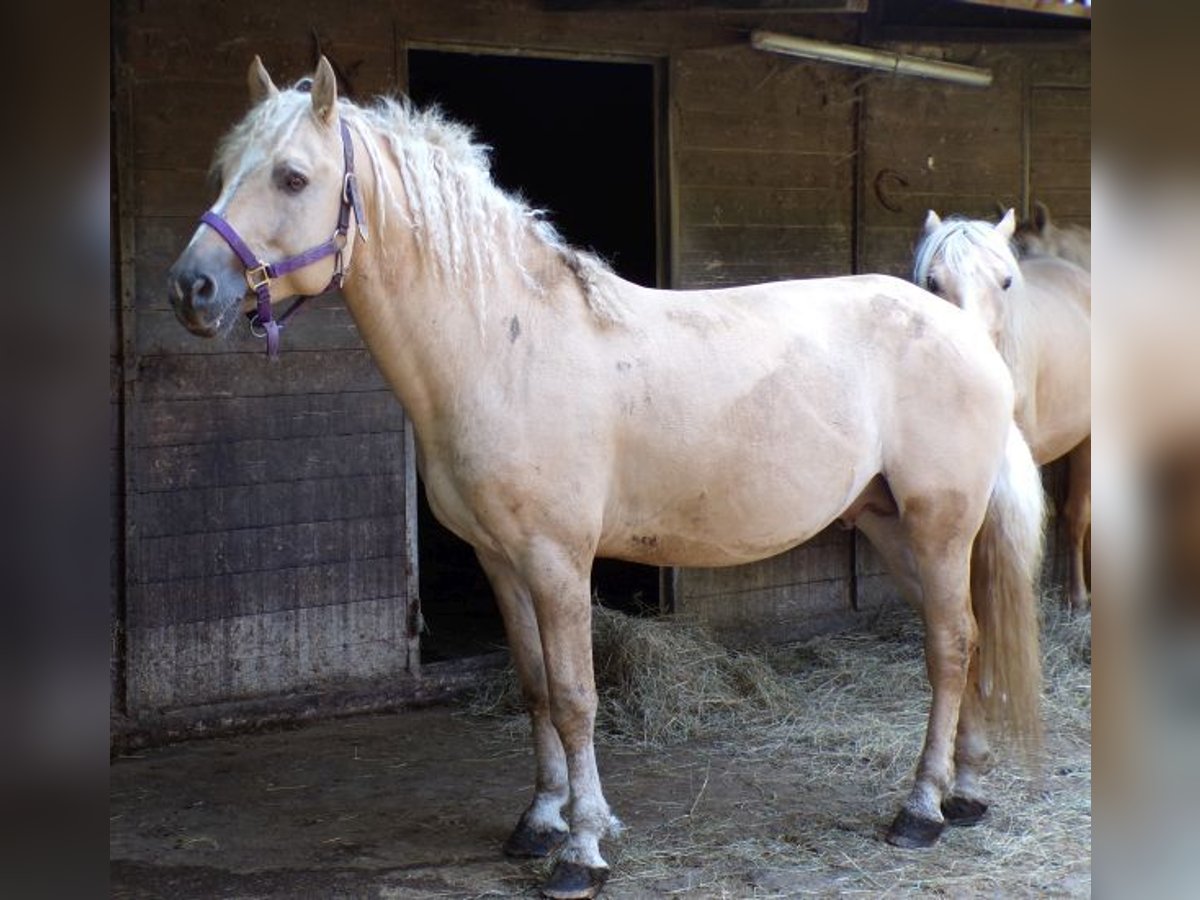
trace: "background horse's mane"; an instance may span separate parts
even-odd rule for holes
[[[997,304],[1000,325],[997,347],[1015,378],[1022,370],[1024,353],[1021,346],[1019,320],[1023,313],[1024,280],[1019,263],[1008,240],[989,222],[953,216],[946,218],[920,242],[916,251],[913,275],[913,282],[924,288],[933,263],[940,256],[947,268],[972,279],[989,278],[996,267],[1013,278],[1011,288],[1003,294]]]
[[[474,140],[471,128],[448,119],[436,106],[420,110],[406,98],[378,97],[371,106],[360,106],[339,97],[338,113],[365,148],[372,171],[376,202],[369,204],[368,216],[376,234],[383,234],[391,215],[410,226],[419,251],[442,280],[473,297],[483,318],[487,282],[505,264],[512,265],[532,293],[545,296],[548,285],[525,258],[530,238],[558,258],[577,282],[592,313],[604,323],[621,321],[621,305],[614,290],[616,277],[601,259],[570,247],[539,210],[497,187],[490,174],[489,147]],[[225,185],[236,184],[242,173],[287,142],[312,106],[306,78],[291,89],[255,106],[219,143],[213,169],[223,174]],[[404,191],[397,192],[387,161],[398,171]]]

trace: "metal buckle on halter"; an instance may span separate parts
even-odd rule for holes
[[[260,288],[269,285],[270,279],[268,272],[268,264],[262,264],[252,269],[246,269],[245,278],[250,289],[257,292]]]
[[[342,246],[339,246],[335,253],[334,262],[335,262],[334,271],[331,282],[339,290],[343,287],[346,274],[344,263],[343,249],[345,236],[343,235]]]

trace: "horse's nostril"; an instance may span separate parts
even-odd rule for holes
[[[213,280],[206,275],[200,275],[191,283],[191,291],[193,303],[207,304],[213,300],[215,296],[215,284]]]

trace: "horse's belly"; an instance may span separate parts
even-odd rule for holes
[[[856,476],[848,465],[838,465],[839,470],[816,477],[811,471],[772,481],[760,479],[727,479],[720,485],[698,482],[669,496],[640,495],[636,504],[623,506],[606,524],[597,555],[648,564],[709,567],[741,564],[773,556],[807,540],[836,519],[862,487],[857,483],[870,475]]]

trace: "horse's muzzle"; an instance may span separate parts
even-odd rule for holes
[[[246,291],[245,282],[225,273],[215,273],[196,266],[186,264],[181,260],[168,272],[168,293],[169,301],[179,320],[190,332],[199,336],[211,337],[236,318],[234,314],[239,307]]]

